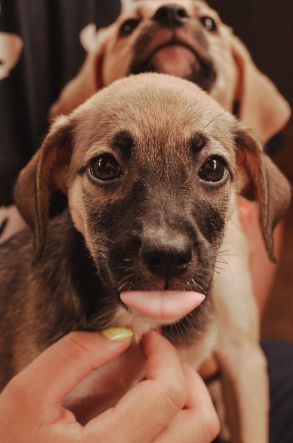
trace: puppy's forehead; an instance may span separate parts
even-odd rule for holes
[[[126,131],[133,135],[134,139],[141,143],[158,138],[165,141],[172,136],[177,143],[186,140],[196,132],[203,131],[209,136],[215,139],[231,138],[234,121],[233,117],[222,109],[214,100],[198,87],[183,79],[161,74],[141,74],[119,80],[95,95],[71,115],[75,125],[75,138],[79,151],[79,155],[83,154],[93,146],[99,142],[109,145],[114,136],[121,131]]]

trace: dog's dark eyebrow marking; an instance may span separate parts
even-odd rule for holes
[[[129,158],[131,155],[133,147],[135,143],[133,136],[127,131],[123,130],[124,131],[120,131],[115,134],[112,140],[112,147],[115,149],[119,149],[122,154],[127,156]]]
[[[194,156],[200,152],[207,144],[208,142],[208,138],[204,133],[200,132],[197,132],[189,139],[188,144],[189,149],[190,147],[191,153]]]

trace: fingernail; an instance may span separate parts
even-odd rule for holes
[[[113,327],[103,330],[101,333],[104,337],[112,341],[124,341],[128,340],[133,337],[134,334],[132,330],[128,328],[117,327]]]

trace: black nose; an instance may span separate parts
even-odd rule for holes
[[[151,273],[157,276],[170,279],[170,278],[175,277],[185,272],[192,259],[192,249],[190,245],[178,248],[170,246],[161,246],[155,245],[150,241],[148,242],[144,242],[142,246],[142,257],[144,262]]]
[[[162,6],[158,9],[152,19],[161,25],[172,29],[181,26],[189,17],[189,15],[185,9],[181,6],[174,4],[167,4]]]

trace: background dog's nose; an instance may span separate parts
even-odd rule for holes
[[[192,249],[190,245],[187,245],[180,248],[169,246],[157,246],[150,241],[148,242],[144,242],[142,246],[142,257],[144,262],[151,273],[162,278],[170,278],[175,277],[185,272],[192,259]]]
[[[186,10],[182,6],[174,4],[167,4],[162,6],[158,9],[152,19],[157,22],[161,25],[166,27],[173,28],[181,26],[183,23],[189,16]]]

